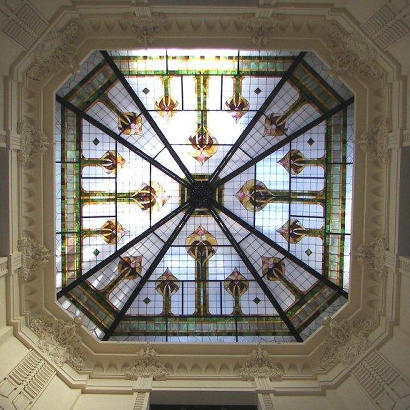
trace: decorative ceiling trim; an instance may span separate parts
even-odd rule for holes
[[[265,350],[259,345],[256,350],[253,350],[250,354],[248,358],[244,363],[239,373],[244,379],[267,378],[278,380],[280,380],[284,373],[282,368],[274,364],[267,351]]]
[[[20,3],[22,4],[15,8],[7,4],[14,3],[12,2],[4,2],[4,5],[0,5],[0,14],[6,15],[7,17],[1,28],[4,33],[17,43],[27,50],[31,47],[47,28],[48,22],[34,6],[27,0],[23,2],[14,2],[18,5]]]
[[[276,17],[262,17],[264,16],[246,17],[244,16],[237,20],[241,26],[245,27],[246,32],[248,32],[251,38],[252,43],[257,46],[258,49],[266,45],[269,39],[273,34],[275,27],[277,26],[276,21]]]
[[[46,264],[49,260],[51,256],[51,252],[43,245],[39,243],[30,236],[23,236],[18,243],[21,254],[21,276],[23,280],[28,281],[32,276],[34,272],[38,269],[40,265]]]
[[[132,15],[126,16],[118,21],[121,28],[125,31],[129,31],[135,35],[136,40],[146,48],[152,45],[155,37],[161,30],[167,22],[167,16],[163,13],[158,13],[151,15],[151,13],[144,13],[145,9],[137,8]]]
[[[148,344],[140,350],[137,355],[135,362],[132,367],[125,372],[125,378],[129,380],[136,380],[141,377],[150,377],[156,380],[165,380],[165,379],[169,372],[161,362],[157,354],[153,348]]]
[[[373,320],[363,319],[346,320],[340,321],[329,317],[322,322],[327,334],[321,347],[320,365],[323,369],[328,370],[340,363],[347,365],[353,364],[361,355],[365,353],[370,344],[369,339],[370,333],[376,328],[376,324]]]
[[[387,161],[389,157],[388,142],[388,137],[391,129],[390,122],[389,118],[385,117],[379,117],[374,120],[373,125],[369,131],[357,137],[356,141],[359,146],[364,152],[369,154],[374,161],[380,166],[384,166]]]
[[[386,251],[385,238],[381,237],[376,237],[361,246],[355,251],[355,255],[358,259],[360,263],[370,268],[377,278],[381,278],[385,274],[386,268]]]
[[[34,53],[33,67],[28,70],[27,92],[20,103],[26,111],[23,115],[37,124],[42,122],[45,135],[52,140],[54,114],[48,105],[55,99],[50,89],[61,83],[69,72],[77,69],[79,63],[91,49],[99,48],[110,36],[110,43],[130,47],[136,43],[160,46],[162,42],[172,43],[209,40],[221,45],[221,38],[227,38],[230,45],[236,43],[246,47],[255,44],[266,44],[267,48],[284,38],[291,39],[292,44],[304,42],[308,48],[318,52],[349,85],[356,84],[360,108],[357,112],[358,128],[376,118],[387,118],[387,107],[380,108],[384,97],[379,93],[382,82],[377,80],[387,77],[377,63],[378,56],[372,47],[364,40],[336,23],[319,16],[288,15],[284,23],[272,19],[272,24],[251,24],[249,30],[237,26],[238,12],[222,17],[184,13],[173,17],[160,29],[155,28],[162,24],[151,16],[138,17],[134,14],[131,18],[146,22],[146,29],[139,32],[140,38],[136,39],[130,22],[121,27],[125,14],[95,16],[85,14],[53,32],[39,46]],[[248,368],[247,377],[254,378],[257,370],[251,360],[261,360],[261,367],[280,381],[290,379],[295,383],[292,389],[280,384],[276,391],[307,391],[298,381],[308,378],[313,379],[311,391],[317,393],[340,382],[345,368],[352,365],[371,345],[371,332],[376,328],[367,305],[361,312],[360,297],[366,299],[368,288],[363,286],[363,296],[356,292],[348,306],[339,314],[340,319],[330,319],[305,343],[295,346],[268,346],[249,355],[255,346],[237,346],[227,345],[223,355],[211,353],[219,346],[204,347],[209,353],[200,357],[188,353],[192,347],[182,345],[171,347],[173,353],[168,353],[159,345],[155,345],[155,355],[150,352],[154,368],[167,369],[167,380],[174,378],[213,378],[220,381],[235,379],[239,384],[244,366]],[[135,360],[131,350],[135,345],[124,345],[119,348],[113,343],[102,344],[94,340],[78,322],[69,324],[62,320],[48,317],[31,319],[30,326],[39,337],[38,347],[41,353],[59,366],[67,364],[75,369],[82,369],[89,376],[124,378],[126,366],[136,378],[145,358]],[[373,237],[384,229],[385,207],[379,205],[383,199],[386,182],[379,169],[375,171],[365,164],[363,152],[356,151],[361,160],[357,166],[356,179],[366,180],[366,188],[357,193],[355,206],[360,218],[367,221],[357,224],[352,246],[363,243],[363,237]],[[31,281],[23,286],[22,307],[29,291],[31,300],[36,299],[31,311],[46,309],[57,317],[68,317],[59,307],[52,298],[42,286],[43,281]],[[45,190],[32,198],[41,200],[32,204],[37,219],[35,225],[23,227],[45,238],[45,244],[52,247],[53,239],[49,237],[48,225],[43,219],[46,212],[52,212],[53,206],[46,206],[49,192]],[[54,173],[45,167],[44,178],[39,182],[40,169],[54,159],[49,149],[34,166],[31,178],[23,178],[24,189],[44,188]],[[30,344],[24,332],[24,323],[20,318],[26,309],[26,305],[21,312],[14,312],[12,320],[18,337]],[[337,376],[323,382],[316,377],[318,373],[324,374],[338,363],[343,365]],[[368,272],[356,265],[352,270],[352,281],[360,285]],[[358,255],[363,259],[372,254],[375,266],[379,264],[374,246],[370,243]],[[54,263],[46,263],[45,268],[45,282],[53,283]],[[329,24],[330,42],[325,44],[323,37],[323,27]],[[319,355],[313,348],[326,332]],[[381,136],[385,132],[388,122],[384,119],[379,126]],[[269,359],[272,350],[279,352],[275,357],[276,367]],[[73,15],[73,10],[64,10],[60,17]],[[364,192],[376,192],[363,201]],[[72,380],[77,377],[67,373],[66,379]],[[253,382],[246,382],[249,389],[254,389]],[[16,72],[23,67],[23,63],[15,67]],[[84,381],[78,379],[77,385],[84,385]],[[359,314],[363,314],[365,319],[357,319]],[[58,372],[65,373],[65,368],[59,368]],[[13,290],[14,297],[20,297]],[[319,356],[320,367],[316,364]],[[67,21],[62,18],[54,21]]]
[[[41,352],[45,354],[50,360],[60,367],[66,363],[76,370],[81,370],[84,366],[87,355],[82,343],[82,339],[79,332],[81,325],[81,319],[77,318],[68,323],[60,319],[56,319],[52,316],[43,314],[39,316],[35,317],[30,320],[30,327],[33,332],[37,334],[38,338],[37,346]]]
[[[77,19],[73,19],[61,30],[52,30],[47,36],[36,48],[34,54],[34,61],[31,67],[27,72],[27,76],[32,79],[38,81],[43,80],[56,72],[63,70],[69,70],[74,74],[79,68],[79,62],[77,58],[78,44],[83,32],[83,24]]]
[[[331,20],[326,27],[329,40],[329,45],[331,49],[331,67],[335,75],[354,72],[364,77],[379,79],[383,78],[383,72],[376,60],[377,54],[376,50],[363,38],[357,33],[349,33],[340,26]]]
[[[40,154],[44,153],[48,149],[49,143],[47,139],[41,131],[37,129],[27,121],[22,121],[24,122],[20,123],[17,130],[21,137],[19,156],[21,162],[23,166],[27,166],[32,163],[35,154]]]

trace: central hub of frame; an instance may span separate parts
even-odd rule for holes
[[[192,174],[194,181],[187,186],[180,184],[180,206],[188,200],[194,208],[192,216],[211,216],[208,208],[214,200],[223,206],[224,187],[220,186],[213,187],[208,181],[210,177],[210,174]],[[215,178],[216,183],[220,178]]]
[[[195,181],[192,185],[189,193],[189,197],[191,202],[195,208],[206,208],[211,204],[213,199],[215,195],[215,189],[210,185],[208,181]]]

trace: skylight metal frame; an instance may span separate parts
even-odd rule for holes
[[[296,131],[288,135],[283,139],[225,176],[217,180],[218,176],[228,163],[259,119],[287,81],[291,78],[294,71],[303,59],[306,53],[302,51],[294,60],[279,82],[259,109],[236,141],[211,175],[208,182],[212,189],[222,185],[314,127],[320,124],[347,107],[355,101],[353,97],[326,111],[320,116]],[[297,342],[303,342],[302,338],[285,312],[261,278],[252,264],[241,248],[240,244],[220,217],[218,212],[222,212],[258,238],[287,257],[345,299],[349,293],[282,247],[219,203],[212,201],[209,206],[209,212],[229,240],[233,247],[280,316]],[[192,190],[195,179],[184,164],[169,142],[110,55],[105,50],[101,53],[152,128],[185,175],[186,179],[181,178],[172,171],[118,134],[114,132],[97,120],[62,97],[56,95],[56,101],[124,146],[179,183]],[[171,219],[183,212],[183,217],[163,244],[158,254],[132,293],[116,316],[110,327],[104,335],[103,340],[109,340],[116,328],[143,287],[191,215],[198,203],[191,197],[190,202],[183,204],[122,247],[118,249],[108,257],[58,292],[57,299],[66,295],[73,289],[81,284],[109,263]]]

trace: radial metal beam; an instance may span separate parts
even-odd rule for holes
[[[242,249],[239,243],[238,243],[215,210],[210,206],[210,212],[219,226],[230,242],[235,250],[243,261],[249,271],[257,282],[260,287],[264,293],[276,310],[281,318],[288,328],[291,333],[295,338],[299,342],[303,342],[303,340],[291,321],[286,314],[276,299],[273,295],[269,288],[257,272],[255,268]]]
[[[159,252],[141,279],[134,290],[117,315],[112,323],[110,327],[102,339],[103,341],[107,341],[111,336],[115,330],[119,323],[123,318],[130,307],[162,259],[180,232],[187,221],[190,217],[193,211],[192,205],[188,210],[176,227],[173,232],[164,244]]]
[[[290,260],[299,266],[319,280],[321,282],[336,292],[341,296],[348,298],[348,293],[343,289],[308,265],[279,245],[271,239],[262,233],[229,210],[215,201],[214,200],[213,206],[221,211],[225,214],[230,218],[254,235],[273,248],[285,256]]]
[[[306,53],[307,52],[301,52],[295,59],[273,90],[259,109],[241,134],[217,167],[211,176],[209,180],[210,183],[214,183],[215,180],[220,173],[225,167],[248,135],[249,133],[259,120],[269,106],[273,100],[278,94],[284,85],[290,77],[296,68],[303,59]]]
[[[186,181],[154,159],[122,137],[120,134],[117,134],[106,126],[80,109],[60,96],[56,95],[56,101],[82,118],[127,148],[151,164],[176,181],[185,186],[189,188],[189,184]]]
[[[170,154],[183,172],[189,182],[193,183],[194,179],[189,171],[177,154],[170,143],[153,118],[142,102],[136,94],[134,90],[129,83],[122,72],[118,67],[110,55],[105,51],[100,51],[106,61],[116,75],[119,80],[131,97],[136,105],[159,138],[164,145],[168,150]]]
[[[83,282],[89,278],[94,274],[114,260],[142,240],[169,221],[178,214],[188,208],[189,204],[187,201],[186,203],[180,206],[156,223],[142,233],[120,248],[115,252],[93,267],[88,271],[78,278],[69,284],[57,293],[57,299],[66,295],[70,291]]]
[[[225,183],[246,170],[281,148],[295,139],[321,123],[337,113],[342,110],[348,107],[354,100],[354,96],[348,100],[338,105],[332,109],[306,125],[300,129],[291,134],[270,148],[250,160],[243,165],[224,177],[217,181],[215,187]]]

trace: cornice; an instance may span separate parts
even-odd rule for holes
[[[131,392],[141,373],[155,378],[155,372],[165,372],[167,381],[154,381],[153,386],[194,378],[198,380],[234,381],[250,389],[255,389],[254,377],[272,377],[274,392],[308,392],[318,394],[338,383],[345,369],[351,365],[372,345],[370,315],[358,322],[358,312],[351,312],[348,305],[336,319],[326,320],[325,325],[302,346],[265,346],[256,350],[254,345],[228,346],[222,351],[216,346],[209,346],[208,354],[198,357],[189,346],[170,346],[171,354],[166,353],[168,347],[154,344],[151,364],[130,352],[137,344],[117,348],[112,344],[105,344],[97,341],[89,342],[92,337],[81,324],[52,319],[33,319],[30,325],[38,336],[39,343],[24,336],[25,330],[19,319],[14,319],[16,332],[28,345],[32,344],[51,362],[56,363],[57,372],[69,385],[95,392],[107,390],[107,384],[101,380],[113,380],[108,391]],[[89,15],[95,9],[92,3],[83,3],[81,7],[66,9],[52,21],[60,23],[43,37],[32,57],[35,65],[28,72],[27,88],[33,96],[29,106],[37,105],[33,111],[25,113],[30,124],[41,124],[45,135],[52,135],[48,122],[53,116],[44,111],[44,100],[50,99],[48,85],[60,83],[92,48],[97,48],[102,41],[129,46],[160,45],[165,41],[176,41],[183,38],[212,39],[219,41],[223,37],[244,47],[272,46],[273,42],[286,38],[296,42],[306,41],[333,65],[335,74],[362,87],[361,95],[369,94],[370,98],[381,88],[381,79],[386,76],[376,62],[378,57],[362,38],[334,22],[344,18],[324,17],[326,7],[319,6],[308,20],[302,15],[288,15],[284,18],[274,14],[284,11],[277,6],[271,19],[258,18],[254,8],[225,11],[222,16],[204,15],[174,8],[177,18],[170,19],[155,14],[158,9],[141,9],[136,14],[126,13],[125,3],[119,6],[119,12],[108,15]],[[368,224],[364,230],[370,232],[382,229],[379,218],[386,210],[372,208],[383,196],[385,182],[376,171],[365,169],[364,165],[358,172],[366,175],[370,190],[378,191],[365,205]],[[376,112],[358,92],[371,119],[380,118],[376,133],[384,138],[390,129],[386,107]],[[385,159],[386,146],[375,147],[372,141],[374,128],[369,126],[370,132],[359,141],[372,158],[388,165]],[[370,241],[358,250],[358,257],[372,266],[384,266],[385,261],[379,260],[376,250],[379,245]],[[38,248],[33,254],[38,263],[44,261],[45,275],[54,270],[46,250]],[[37,171],[52,158],[52,153],[46,152],[35,166]],[[46,224],[42,221],[44,209],[33,203],[42,230]],[[331,42],[323,40],[323,28],[332,32]],[[242,20],[247,14],[256,16],[245,27]],[[322,338],[324,354],[313,352]],[[67,16],[77,14],[82,16],[82,22],[77,18],[67,23]],[[42,281],[29,284],[39,288],[38,292],[43,296]],[[356,268],[354,273],[356,282],[361,282],[360,269]],[[25,180],[25,189],[33,189],[34,182]],[[353,65],[360,65],[359,77],[351,69]],[[39,232],[39,238],[47,237],[47,230]],[[144,369],[152,365],[155,369],[146,374]],[[46,303],[45,308],[53,314],[53,307]],[[322,375],[331,373],[341,375],[327,378]],[[23,266],[30,262],[23,253]],[[45,57],[38,52],[44,49],[48,51]],[[366,123],[366,116],[359,113],[359,117]],[[45,282],[52,280],[51,276],[45,276]],[[301,382],[311,380],[308,387]],[[40,131],[34,130],[34,135],[41,135]],[[40,106],[45,114],[41,119]],[[37,81],[37,88],[30,88]],[[214,347],[218,354],[211,353]],[[70,366],[80,370],[75,372]]]

